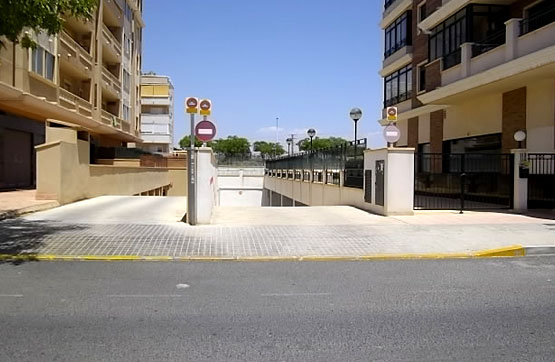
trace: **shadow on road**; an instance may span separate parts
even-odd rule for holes
[[[84,225],[75,225],[63,224],[50,221],[30,221],[22,219],[9,219],[0,221],[0,259],[0,264],[4,263],[19,264],[29,261],[33,261],[36,254],[37,249],[43,245],[48,236],[64,232],[82,230],[86,228]]]

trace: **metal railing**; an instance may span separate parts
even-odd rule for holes
[[[284,156],[266,161],[266,175],[271,177],[288,178],[293,180],[300,181],[330,184],[340,185],[341,173],[344,172],[344,186],[348,187],[363,188],[364,151],[367,147],[367,139],[359,139],[359,140],[346,143],[335,147],[310,151],[297,154],[290,156]]]
[[[504,28],[492,34],[482,40],[472,44],[472,57],[475,57],[494,49],[506,43],[506,28]]]
[[[520,34],[521,36],[555,22],[555,5],[552,5],[545,11],[538,15],[528,18],[524,19],[520,21]]]
[[[551,209],[555,208],[555,154],[541,153],[530,153],[524,158],[526,159],[529,173],[528,178],[528,208],[546,208]]]
[[[445,70],[455,66],[461,63],[461,50],[460,48],[450,53],[443,56],[443,70]]]

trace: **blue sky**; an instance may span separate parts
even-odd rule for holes
[[[368,137],[372,147],[382,145],[381,127],[377,123],[382,107],[382,81],[378,74],[382,59],[382,34],[378,25],[383,5],[380,0],[144,0],[144,19],[146,23],[143,40],[143,72],[151,71],[170,76],[175,86],[176,142],[190,130],[183,109],[184,97],[191,96],[211,99],[213,103],[212,117],[218,128],[218,138],[233,135],[248,137],[250,141],[276,139],[275,120],[279,116],[279,139],[284,145],[287,134],[295,133],[297,138],[304,138],[308,128],[313,127],[321,137],[338,136],[353,140],[353,124],[348,115],[350,108],[359,107],[364,110],[364,117],[359,123],[359,137]]]

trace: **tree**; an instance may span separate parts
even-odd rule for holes
[[[91,20],[95,11],[98,7],[98,0],[0,0],[0,37],[4,36],[13,43],[13,65],[12,69],[13,83],[15,87],[16,49],[16,45],[20,43],[23,48],[35,48],[36,44],[25,30],[30,29],[37,33],[44,31],[49,35],[54,35],[59,33],[62,29],[64,21],[64,17],[74,17],[86,20]],[[0,40],[0,48],[6,46]]]
[[[272,156],[277,155],[281,155],[285,153],[285,151],[281,144],[263,141],[257,141],[253,143],[253,150],[256,152],[260,152],[261,156],[265,159]]]
[[[229,136],[225,139],[219,139],[212,142],[212,147],[215,153],[223,154],[226,156],[247,155],[250,154],[250,144],[248,139],[242,137],[234,136]]]
[[[186,135],[179,141],[179,145],[182,149],[186,149],[190,147],[190,135]],[[198,140],[197,136],[196,138],[195,136],[195,147],[201,147],[203,143],[202,141]]]
[[[348,142],[347,140],[340,137],[334,137],[324,138],[314,137],[313,140],[313,148],[314,150],[327,148],[334,147],[344,144]],[[299,141],[298,144],[300,150],[305,151],[310,150],[310,138],[306,138]]]

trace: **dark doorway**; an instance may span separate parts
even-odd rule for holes
[[[3,129],[3,145],[2,149],[3,167],[3,176],[0,184],[0,188],[6,189],[27,188],[33,186],[33,172],[32,168],[33,148],[33,141],[31,133],[7,129]]]

